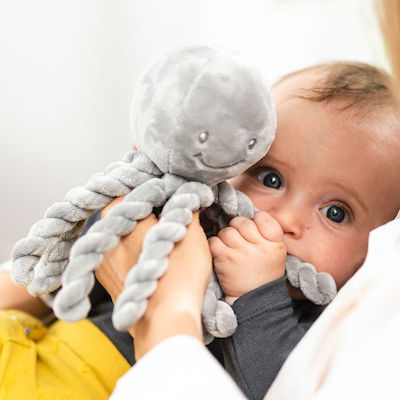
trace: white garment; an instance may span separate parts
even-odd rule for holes
[[[266,396],[265,400],[303,400],[400,398],[400,393],[398,373],[400,360],[400,220],[395,220],[377,229],[370,234],[369,252],[364,265],[344,287],[292,352]],[[245,399],[235,384],[202,344],[190,336],[174,336],[157,345],[120,379],[112,397],[113,400],[134,399]]]
[[[368,256],[363,266],[341,290],[337,296],[303,338],[288,358],[266,396],[267,400],[342,399],[387,399],[400,398],[399,376],[400,356],[400,219],[389,223],[373,231],[370,235]]]
[[[224,399],[235,400],[242,400],[246,398],[227,373],[207,350],[204,345],[194,338],[186,335],[180,335],[166,339],[151,350],[134,365],[124,376],[120,378],[110,400],[140,399],[151,400],[167,399],[176,400],[220,400]]]

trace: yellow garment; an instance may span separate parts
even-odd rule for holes
[[[93,324],[87,320],[83,320],[76,323],[66,323],[59,320],[47,328],[38,320],[28,314],[18,311],[0,311],[0,400],[64,400],[68,399],[79,400],[95,400],[108,399],[118,379],[129,369],[130,365],[103,333]]]

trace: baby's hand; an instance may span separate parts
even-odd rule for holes
[[[253,221],[243,217],[237,217],[231,220],[230,226],[220,231],[217,237],[210,237],[209,242],[210,250],[213,258],[215,270],[222,288],[225,294],[225,299],[230,305],[239,297],[254,289],[279,278],[283,277],[285,272],[286,248],[283,242],[283,230],[277,221],[264,211],[260,211],[255,214]]]

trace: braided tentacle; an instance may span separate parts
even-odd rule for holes
[[[149,180],[132,190],[121,203],[112,208],[105,218],[98,221],[88,230],[87,234],[79,239],[71,250],[71,257],[62,279],[62,287],[55,299],[53,307],[56,316],[61,319],[72,322],[84,318],[90,310],[90,302],[88,296],[93,287],[94,281],[93,272],[102,260],[104,252],[113,248],[119,243],[120,237],[129,233],[134,229],[138,221],[145,218],[151,214],[154,207],[159,207],[163,205],[168,197],[182,184],[183,179],[176,177],[172,180],[167,174],[162,178],[156,178]]]
[[[311,264],[307,263],[303,263],[296,257],[288,254],[286,264],[286,270],[287,278],[291,285],[301,289],[306,298],[318,305],[324,305],[330,303],[337,294],[337,289],[336,284],[333,278],[330,274],[322,272],[317,274],[315,267]]]
[[[210,344],[215,337],[226,337],[230,336],[235,332],[237,325],[237,320],[233,310],[229,304],[222,300],[223,294],[214,271],[211,277],[210,283],[206,291],[202,311],[202,316],[204,339],[205,344]]]
[[[210,343],[214,337],[227,337],[231,335],[235,332],[237,325],[237,319],[231,306],[223,300],[223,293],[214,273],[206,292],[202,312],[202,317],[204,330],[208,333],[204,335],[205,342]],[[213,188],[213,192],[215,198],[213,206],[207,209],[207,214],[215,221],[216,221],[221,229],[229,225],[229,221],[236,216],[243,216],[249,218],[253,218],[255,210],[253,205],[249,198],[241,192],[234,189],[228,182],[224,181]]]
[[[227,182],[223,181],[213,188],[215,200],[213,206],[207,209],[207,213],[211,219],[218,223],[219,228],[222,229],[228,226],[231,219],[238,216],[241,216],[252,219],[256,210],[250,199],[243,193],[235,189]]]
[[[143,242],[142,252],[135,267],[131,269],[126,278],[123,292],[119,296],[115,304],[113,315],[113,323],[117,330],[128,330],[143,314],[147,306],[147,299],[153,294],[157,287],[157,281],[165,272],[168,266],[168,257],[176,242],[180,241],[186,233],[186,227],[191,221],[193,217],[193,211],[211,205],[214,199],[212,191],[207,185],[197,182],[187,182],[181,186],[165,205],[159,222],[148,231]]]
[[[64,201],[53,204],[46,212],[44,218],[33,225],[27,237],[17,242],[12,251],[13,265],[11,271],[12,278],[17,284],[27,286],[30,293],[36,295],[52,291],[59,287],[62,273],[68,261],[70,249],[78,236],[88,216],[94,211],[105,207],[113,198],[125,195],[131,190],[145,181],[162,174],[149,158],[136,151],[132,151],[126,155],[122,161],[113,163],[107,167],[103,173],[96,174],[90,179],[85,187],[78,187],[71,190],[67,193]]]

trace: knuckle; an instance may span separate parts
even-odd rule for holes
[[[208,241],[209,247],[212,252],[217,251],[220,246],[220,239],[217,237],[215,236],[208,239]]]
[[[235,228],[229,226],[223,229],[218,233],[218,237],[222,239],[226,238],[230,238],[237,232]]]
[[[243,228],[247,228],[252,227],[255,225],[254,221],[249,219],[245,218],[242,223]]]
[[[248,218],[242,216],[238,216],[234,218],[230,221],[230,226],[233,227],[237,228],[240,227],[247,222],[250,221]]]
[[[251,232],[252,230],[257,229],[256,225],[255,225],[254,221],[246,218],[245,217],[238,229],[242,234],[245,234],[247,232]]]

